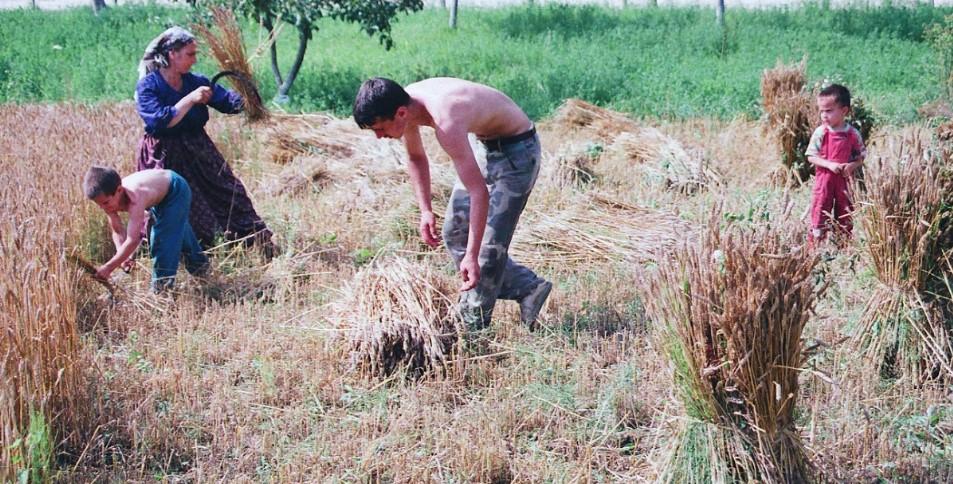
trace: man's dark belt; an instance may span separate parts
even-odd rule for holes
[[[489,150],[502,150],[503,147],[532,138],[536,135],[536,131],[535,126],[529,130],[519,134],[511,136],[482,140],[481,141]]]

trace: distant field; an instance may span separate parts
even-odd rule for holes
[[[759,79],[762,70],[780,61],[791,62],[806,56],[811,80],[842,79],[884,117],[901,122],[915,118],[916,107],[940,95],[936,57],[924,39],[923,30],[953,10],[924,6],[913,8],[886,7],[833,10],[812,6],[791,10],[731,10],[726,39],[714,25],[711,9],[691,8],[635,9],[550,6],[466,11],[456,32],[447,29],[445,11],[430,9],[401,18],[394,28],[395,49],[387,51],[350,25],[327,20],[308,48],[306,63],[292,92],[291,110],[347,112],[360,81],[377,74],[406,82],[430,76],[449,75],[486,82],[509,93],[537,119],[551,112],[564,98],[577,97],[638,115],[683,118],[705,116],[728,118],[740,115],[758,116]],[[130,99],[136,79],[135,65],[146,43],[170,23],[188,23],[189,9],[150,6],[112,8],[97,18],[87,9],[46,12],[22,10],[0,12],[0,103],[66,100],[95,101]],[[258,73],[266,98],[274,94],[274,84],[264,58],[258,59]],[[278,44],[283,59],[291,58],[295,39],[287,30]],[[250,46],[256,46],[261,33],[251,25],[246,31]],[[207,58],[196,69],[207,73],[215,69]]]

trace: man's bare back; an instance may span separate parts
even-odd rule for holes
[[[519,106],[503,93],[489,86],[454,78],[432,78],[408,85],[405,89],[410,96],[425,107],[434,122],[430,126],[436,128],[443,127],[449,124],[463,123],[466,132],[473,133],[480,139],[491,139],[516,135],[531,129],[532,122]]]

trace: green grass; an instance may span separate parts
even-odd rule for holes
[[[405,83],[431,76],[455,76],[492,84],[510,95],[535,119],[548,114],[566,98],[577,97],[639,115],[674,117],[758,115],[760,73],[780,60],[791,62],[806,56],[811,80],[836,79],[845,83],[887,121],[908,121],[916,117],[916,107],[942,95],[937,57],[924,38],[924,30],[953,10],[928,6],[832,9],[820,5],[756,11],[729,9],[727,38],[715,27],[713,10],[703,8],[615,9],[555,6],[486,10],[467,8],[461,12],[458,30],[446,28],[446,12],[436,8],[401,17],[394,27],[395,49],[388,51],[353,25],[326,20],[308,48],[306,62],[293,89],[290,110],[328,110],[347,115],[361,80],[379,74]],[[97,18],[86,8],[55,12],[20,10],[0,12],[0,102],[27,102],[63,100],[94,101],[130,99],[134,89],[137,62],[146,43],[170,23],[188,21],[189,9],[150,7],[113,7]],[[276,88],[265,58],[256,62],[265,98],[273,96]],[[292,57],[296,40],[289,27],[278,42],[281,55],[286,60]],[[215,66],[206,57],[195,69],[212,74]],[[245,28],[251,46],[260,35],[255,26]]]

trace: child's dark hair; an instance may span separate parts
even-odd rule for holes
[[[393,119],[398,107],[410,105],[410,97],[403,87],[389,79],[377,77],[369,79],[363,83],[356,96],[352,112],[354,118],[359,127],[363,129],[368,128],[380,119],[387,120]]]
[[[830,85],[822,89],[818,95],[819,96],[829,96],[834,98],[838,105],[842,107],[851,107],[851,95],[849,90],[845,86],[838,84],[830,84]]]
[[[82,186],[85,196],[89,199],[94,199],[100,195],[114,195],[121,185],[122,180],[117,171],[111,168],[99,166],[92,166],[86,173],[83,180]]]

